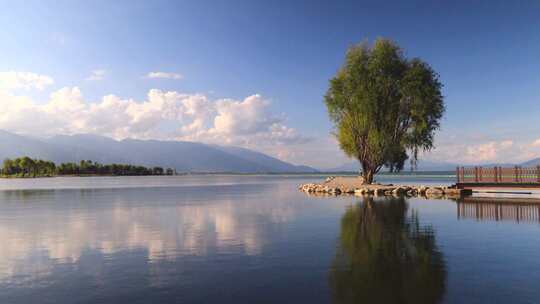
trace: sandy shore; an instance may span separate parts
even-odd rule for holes
[[[363,188],[367,186],[363,182],[363,178],[359,176],[337,176],[323,182],[322,185],[332,188],[355,189]],[[368,186],[372,189],[388,188],[392,186],[376,184],[373,184]]]

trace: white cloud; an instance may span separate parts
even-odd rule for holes
[[[150,72],[145,76],[148,78],[152,78],[171,79],[178,80],[183,79],[183,75],[177,73],[163,72]]]
[[[127,138],[182,140],[188,140],[224,144],[232,144],[253,147],[277,145],[286,145],[304,142],[308,139],[299,134],[296,130],[285,125],[284,121],[272,115],[269,110],[270,102],[257,95],[249,96],[242,100],[227,99],[213,100],[202,94],[184,94],[172,91],[166,92],[154,89],[149,91],[146,100],[138,102],[132,99],[123,99],[115,95],[108,95],[96,102],[89,102],[84,99],[80,89],[76,87],[70,88],[66,87],[52,93],[46,103],[38,103],[27,97],[0,92],[0,128],[16,132],[39,135],[91,133],[114,137],[118,139]]]
[[[533,147],[540,147],[540,138],[536,140],[530,145]]]
[[[94,70],[90,73],[92,74],[85,79],[91,81],[96,81],[103,80],[105,76],[106,72],[106,70],[101,70],[101,69],[99,70]]]
[[[502,142],[491,142],[468,147],[466,151],[466,157],[472,161],[480,161],[478,162],[487,161],[496,161],[499,154],[503,151],[512,147],[513,143],[512,141],[504,141]]]
[[[435,150],[423,154],[425,158],[430,160],[452,162],[462,164],[502,163],[520,163],[540,156],[540,145],[535,146],[536,141],[531,143],[530,141],[519,140],[491,140],[467,143],[464,139],[456,140],[438,144]]]
[[[8,90],[19,89],[26,89],[24,90],[34,89],[43,90],[47,86],[51,85],[55,82],[51,77],[34,73],[28,72],[6,71],[8,72],[0,72],[0,89]]]

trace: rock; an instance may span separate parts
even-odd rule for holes
[[[445,191],[445,195],[456,197],[460,196],[471,195],[473,190],[467,189],[449,188],[448,187]]]
[[[350,194],[355,193],[355,190],[350,188],[346,188],[342,190],[343,193]]]
[[[444,191],[446,195],[457,196],[461,195],[461,190],[459,189],[447,189]]]
[[[405,189],[401,187],[398,187],[393,190],[392,189],[392,194],[395,196],[399,196],[404,194],[405,193]]]
[[[428,188],[425,192],[426,196],[440,196],[444,195],[444,191],[440,188],[434,187],[430,187],[432,188]]]
[[[377,188],[373,190],[373,193],[377,196],[381,196],[385,194],[384,191],[385,193],[385,189],[381,188]]]
[[[357,188],[353,188],[348,185],[340,185],[340,183],[326,183],[335,179],[335,177],[328,177],[324,183],[309,183],[300,185],[298,189],[309,194],[320,195],[333,195],[348,194],[363,195],[390,196],[400,197],[404,195],[410,197],[422,195],[431,198],[437,198],[447,196],[458,197],[464,195],[472,194],[472,191],[468,190],[458,189],[454,187],[442,186],[434,187],[432,186],[428,187],[423,185],[419,186],[411,186],[401,185],[397,186],[385,185],[364,185]]]
[[[358,188],[354,190],[354,193],[357,194],[363,194],[365,193],[365,189],[363,188]]]
[[[322,187],[318,187],[318,192],[323,192],[328,193],[330,189],[328,186],[320,186]]]
[[[312,192],[314,187],[315,187],[315,184],[305,184],[301,185],[300,189],[305,192]]]
[[[332,194],[340,194],[341,192],[342,191],[338,188],[331,188],[325,187],[325,191],[324,192]]]

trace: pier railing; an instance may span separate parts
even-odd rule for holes
[[[456,170],[457,183],[460,184],[518,184],[540,184],[540,166],[532,167],[523,167],[517,166],[509,168],[499,167],[457,167]]]
[[[465,197],[457,200],[457,215],[458,219],[494,220],[496,221],[509,220],[520,222],[540,222],[540,200],[527,198],[511,198],[477,197]]]

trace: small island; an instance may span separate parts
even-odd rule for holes
[[[344,63],[329,83],[329,87],[324,99],[330,119],[334,126],[334,135],[342,151],[349,157],[358,161],[361,169],[361,175],[356,178],[346,177],[328,178],[322,183],[313,183],[300,185],[299,189],[308,193],[378,195],[402,195],[417,196],[426,195],[437,196],[448,195],[459,196],[470,192],[454,187],[442,186],[438,187],[381,185],[374,183],[374,177],[385,167],[390,172],[402,172],[407,160],[411,162],[411,169],[415,169],[419,153],[430,151],[434,146],[435,131],[439,129],[441,119],[445,111],[444,99],[441,91],[442,85],[437,74],[429,64],[418,58],[407,58],[403,49],[392,40],[379,38],[371,46],[366,42],[350,47],[346,53]]]
[[[169,168],[165,169],[159,166],[149,167],[127,164],[119,164],[115,163],[109,164],[103,164],[90,160],[82,160],[78,163],[70,162],[62,163],[58,165],[51,161],[39,159],[33,159],[27,156],[11,159],[5,159],[0,170],[0,177],[9,178],[32,178],[43,177],[66,176],[145,176],[176,175],[175,169]]]
[[[445,186],[441,185],[437,186],[432,185],[428,186],[422,185],[396,185],[390,184],[368,183],[361,176],[355,177],[341,177],[328,177],[323,183],[309,183],[300,185],[298,189],[311,195],[342,195],[351,194],[368,197],[373,196],[387,196],[400,197],[404,196],[411,197],[442,198],[456,198],[471,195],[473,190],[467,189],[458,189],[455,185],[449,186]]]

